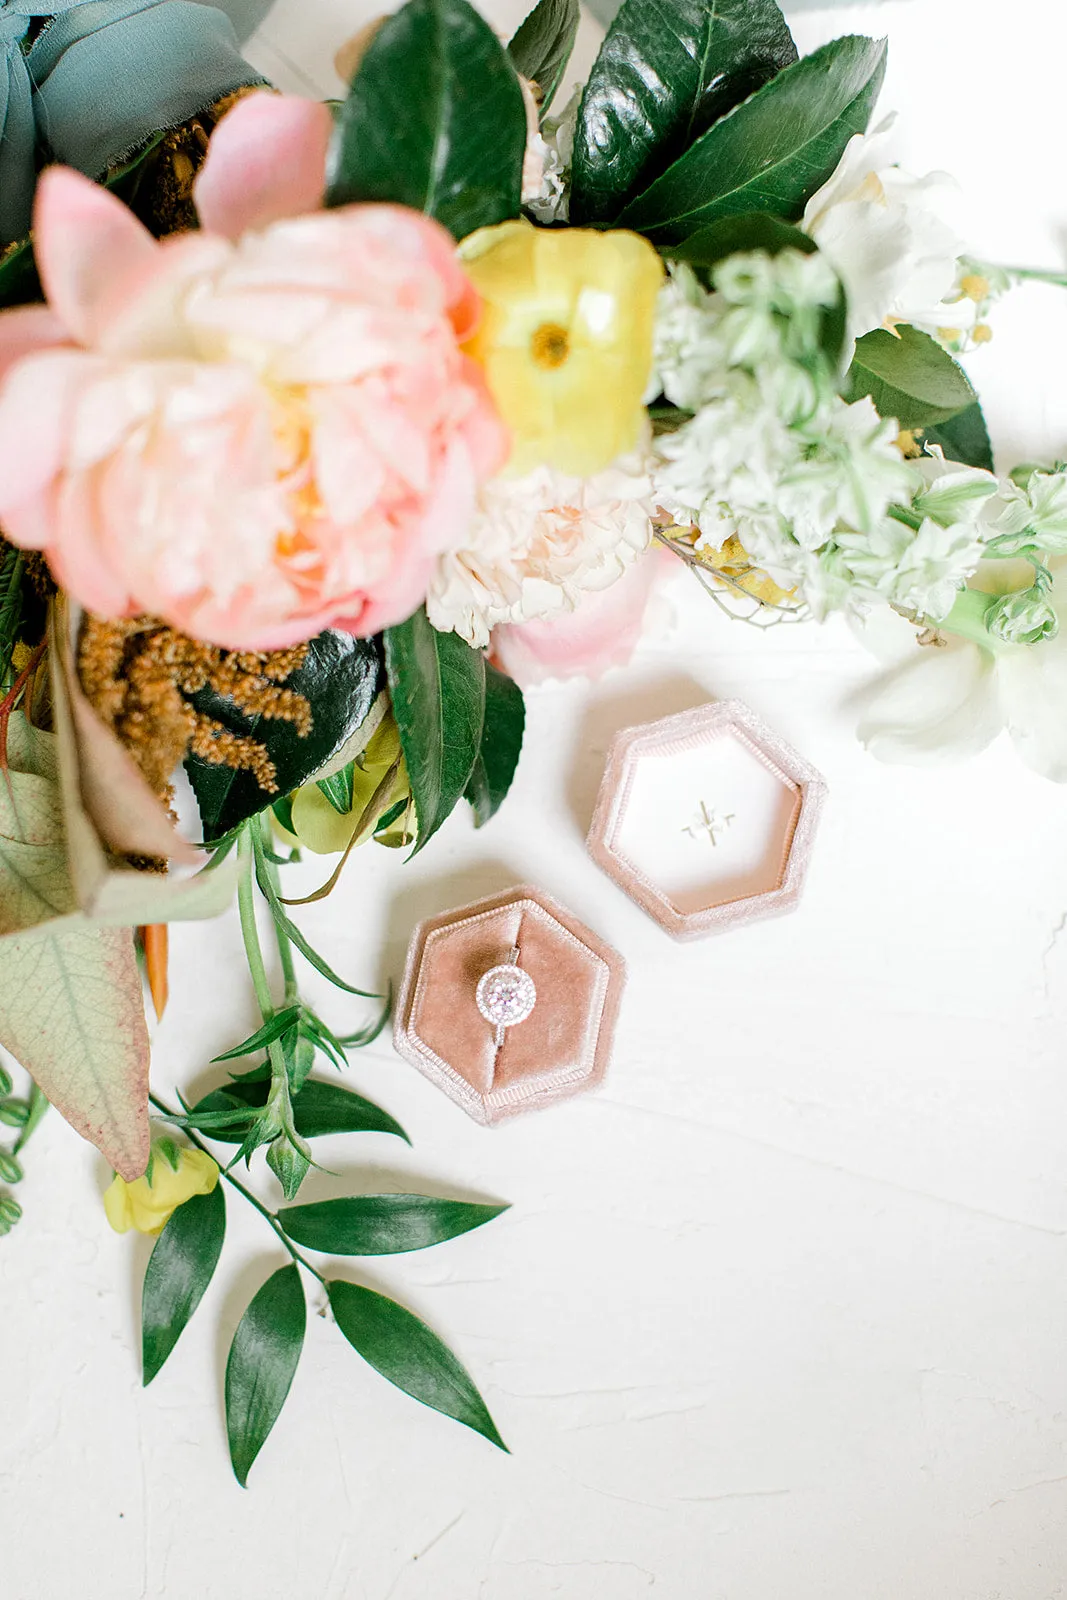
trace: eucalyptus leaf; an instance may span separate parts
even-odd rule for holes
[[[207,1289],[219,1259],[225,1235],[225,1203],[221,1182],[209,1193],[192,1197],[175,1210],[156,1242],[146,1270],[142,1294],[142,1327],[143,1381],[146,1386],[151,1383],[169,1357]]]
[[[491,1205],[445,1200],[429,1196],[402,1194],[387,1194],[343,1198],[283,1209],[278,1218],[286,1234],[297,1243],[326,1255],[369,1256],[404,1253],[420,1250],[459,1236],[494,1219],[507,1209],[507,1205]]]
[[[542,115],[549,109],[564,77],[575,43],[580,23],[580,0],[540,0],[513,37],[508,47],[508,53],[517,71],[539,89]]]
[[[486,663],[484,724],[480,750],[466,790],[466,797],[474,809],[477,826],[481,827],[496,814],[510,790],[521,753],[525,728],[525,704],[522,692],[512,678]]]
[[[421,607],[405,624],[386,630],[385,654],[395,719],[399,730],[418,821],[416,852],[427,844],[464,795],[481,752],[486,702],[486,662],[482,653],[471,648],[457,634],[437,632]]]
[[[780,9],[770,0],[625,0],[612,24],[584,92],[575,136],[570,217],[574,223],[609,223],[719,119],[797,59],[797,51]]]
[[[507,1449],[482,1398],[466,1370],[442,1341],[416,1316],[388,1298],[366,1288],[336,1279],[328,1285],[330,1304],[340,1330],[356,1351],[389,1382],[429,1407],[470,1427],[502,1450]]]
[[[655,182],[623,211],[619,224],[645,234],[659,244],[678,242],[719,217],[765,211],[788,220],[798,220],[809,197],[832,175],[850,137],[865,130],[885,74],[886,42],[848,35],[793,63],[715,124]]]
[[[238,1482],[246,1488],[248,1473],[276,1422],[287,1397],[301,1355],[306,1328],[306,1304],[298,1268],[293,1264],[278,1269],[254,1296],[236,1330],[227,1361],[225,1384],[226,1419],[231,1460]]]
[[[411,207],[437,219],[460,240],[481,227],[519,216],[526,137],[526,114],[517,74],[493,31],[466,0],[412,0],[384,22],[367,49],[342,108],[328,167],[327,205],[337,206],[359,201],[382,201]]]
[[[905,323],[894,330],[878,329],[858,339],[854,358],[847,374],[843,391],[845,400],[854,401],[870,396],[880,416],[896,418],[902,428],[919,428],[942,424],[968,410],[976,401],[975,393],[962,369],[934,338]]]
[[[292,1097],[294,1125],[299,1136],[305,1139],[345,1133],[378,1132],[398,1137],[411,1144],[406,1132],[388,1113],[370,1101],[341,1085],[310,1079]],[[270,1088],[269,1074],[262,1082],[236,1081],[203,1097],[191,1111],[193,1117],[225,1116],[232,1111],[240,1115],[242,1110],[258,1109],[266,1104]],[[240,1144],[251,1126],[246,1114],[244,1123],[238,1121],[230,1126],[212,1128],[208,1136],[220,1142]]]
[[[923,431],[923,444],[940,447],[946,459],[991,472],[995,471],[994,455],[981,405],[976,401],[942,424],[926,427]]]
[[[328,630],[311,641],[304,664],[285,681],[285,688],[306,698],[311,709],[312,729],[305,738],[291,722],[243,713],[232,700],[209,687],[190,697],[192,705],[238,736],[253,738],[262,744],[275,766],[279,793],[289,793],[321,771],[367,717],[382,686],[382,658],[379,644],[373,639],[359,639],[338,630]],[[191,754],[185,763],[197,800],[205,836],[210,841],[222,838],[276,801],[278,796],[262,790],[250,771],[207,762]]]

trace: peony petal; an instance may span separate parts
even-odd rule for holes
[[[42,517],[43,502],[68,456],[76,403],[92,360],[80,352],[61,349],[30,356],[13,367],[0,387],[0,518],[11,541],[29,548],[40,548],[52,538],[51,518]]]
[[[965,759],[986,748],[1004,727],[994,655],[965,640],[952,640],[940,646],[917,646],[911,660],[885,674],[858,697],[861,716],[857,732],[862,743],[875,756],[884,762],[923,765]]]
[[[62,323],[52,310],[46,306],[34,305],[14,309],[0,314],[0,382],[17,360],[40,350],[68,343],[68,335]]]
[[[262,91],[245,97],[219,122],[194,187],[194,198],[203,228],[234,240],[246,231],[262,229],[274,221],[321,209],[326,181],[326,158],[333,127],[329,108],[321,102]]]
[[[49,304],[75,340],[87,346],[96,343],[102,310],[122,297],[124,284],[150,267],[161,247],[124,204],[103,188],[64,166],[46,168],[38,184],[34,213],[36,258]]]
[[[640,557],[608,588],[586,594],[575,611],[561,614],[549,620],[496,628],[492,637],[494,655],[504,669],[524,690],[550,679],[599,678],[610,669],[628,664],[640,639],[656,579],[662,569],[660,549],[652,549]]]

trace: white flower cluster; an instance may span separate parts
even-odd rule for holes
[[[713,273],[714,292],[706,291],[689,267],[675,267],[662,293],[656,344],[657,385],[669,402],[694,416],[657,442],[656,498],[677,523],[699,529],[698,543],[716,549],[735,536],[752,560],[786,590],[796,590],[818,618],[833,610],[859,611],[880,600],[919,616],[942,618],[981,557],[982,543],[975,526],[982,500],[997,491],[992,476],[938,462],[906,463],[896,445],[897,425],[879,418],[869,399],[848,405],[835,394],[835,374],[821,351],[822,328],[838,300],[839,284],[824,257],[787,250],[772,258],[761,252],[728,258]],[[933,482],[943,475],[946,485],[935,495]]]
[[[537,156],[541,164],[538,183],[529,191],[524,184],[523,204],[533,217],[543,225],[565,223],[569,220],[570,178],[577,121],[583,88],[577,86],[560,115],[546,117],[539,131],[535,133]]]
[[[588,479],[571,478],[545,467],[520,479],[496,478],[483,487],[477,517],[464,547],[441,557],[426,602],[430,621],[439,631],[455,631],[474,647],[486,647],[494,626],[544,620],[576,609],[584,595],[611,586],[650,544],[653,505],[647,453],[643,448]]]

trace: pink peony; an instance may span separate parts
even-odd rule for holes
[[[110,616],[152,613],[196,637],[234,649],[278,649],[333,626],[368,635],[411,614],[423,598],[440,552],[461,541],[474,512],[478,487],[503,464],[508,441],[478,369],[459,350],[478,320],[478,300],[443,229],[414,211],[382,204],[321,210],[331,118],[326,106],[262,92],[241,101],[219,126],[196,186],[202,231],[156,242],[117,198],[66,168],[49,168],[40,179],[35,216],[36,254],[49,305],[0,314],[0,524],[12,543],[43,551],[59,584],[90,610]]]
[[[643,552],[617,581],[606,588],[584,595],[577,609],[517,625],[499,626],[492,633],[492,649],[495,660],[525,690],[549,681],[575,678],[598,679],[611,669],[628,665],[646,626],[656,582],[670,559],[660,546]]]

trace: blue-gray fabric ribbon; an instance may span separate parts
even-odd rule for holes
[[[0,0],[0,245],[24,236],[29,227],[38,158],[42,152],[95,178],[128,155],[156,131],[178,125],[235,89],[264,80],[241,56],[233,23],[219,8],[189,0]],[[27,47],[32,20],[52,18]]]

